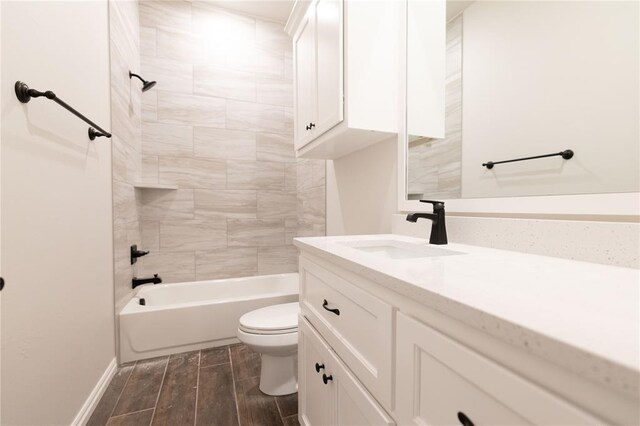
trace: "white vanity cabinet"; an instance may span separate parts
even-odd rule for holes
[[[310,2],[297,1],[286,28],[293,40],[294,84],[294,143],[298,157],[334,159],[394,135],[397,131],[397,40],[399,4],[391,0],[378,0],[370,2],[361,2],[354,0],[314,0]]]
[[[637,402],[562,366],[539,358],[507,342],[495,338],[477,327],[467,325],[447,315],[448,309],[459,309],[453,301],[424,303],[417,300],[423,289],[408,290],[388,273],[371,274],[376,263],[358,263],[357,259],[366,259],[367,254],[361,254],[339,242],[350,237],[296,238],[295,243],[301,251],[299,262],[300,285],[299,394],[301,423],[308,425],[396,424],[401,425],[572,425],[637,424]],[[437,280],[449,276],[435,263],[425,268]],[[322,250],[339,252],[346,257],[324,255]],[[372,240],[373,248],[382,245],[384,241]],[[528,344],[540,345],[535,338]],[[325,242],[333,238],[339,243]],[[332,378],[325,384],[325,375]],[[412,267],[406,262],[402,269]]]

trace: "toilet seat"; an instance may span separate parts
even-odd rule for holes
[[[239,329],[246,333],[264,335],[271,335],[297,333],[298,325],[299,302],[292,302],[294,303],[279,304],[255,310],[245,314],[239,319]]]

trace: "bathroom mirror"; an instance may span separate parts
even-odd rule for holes
[[[430,1],[408,0],[406,4],[406,63],[405,122],[399,151],[405,173],[400,184],[407,200],[436,199],[444,200],[576,194],[635,193],[640,190],[639,74],[639,3],[608,1],[448,1]],[[553,156],[505,163],[499,162],[553,154]]]

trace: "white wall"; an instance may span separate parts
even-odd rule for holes
[[[53,91],[62,99],[105,128],[110,128],[109,85],[108,10],[106,1],[66,2],[1,2],[1,87],[2,129],[1,137],[2,207],[1,264],[6,286],[0,295],[1,313],[1,404],[0,423],[4,425],[28,424],[39,425],[70,424],[114,357],[112,220],[111,193],[111,147],[108,139],[87,140],[87,125],[51,101],[36,98],[24,106],[16,99],[13,89],[15,80],[23,80],[36,89]]]
[[[640,190],[640,153],[639,62],[640,40],[638,18],[639,2],[589,1],[567,2],[531,2],[477,1],[465,9],[463,21],[463,103],[462,198],[619,192],[636,192]],[[559,157],[498,166],[491,170],[481,167],[482,163],[558,152],[573,148],[575,157],[567,161]]]
[[[391,232],[391,214],[396,213],[397,201],[397,168],[396,163],[397,139],[394,137],[387,140],[327,163],[327,235],[362,234],[368,234],[387,233]]]

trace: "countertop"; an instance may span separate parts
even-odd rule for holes
[[[342,243],[356,241],[397,241],[401,244],[428,245],[428,240],[396,235],[349,236],[296,238],[293,243],[302,251],[321,257],[374,282],[500,339],[622,393],[637,398],[639,394],[640,370],[640,270],[459,244],[430,246],[463,253],[459,255],[405,259],[393,259],[362,251]]]

